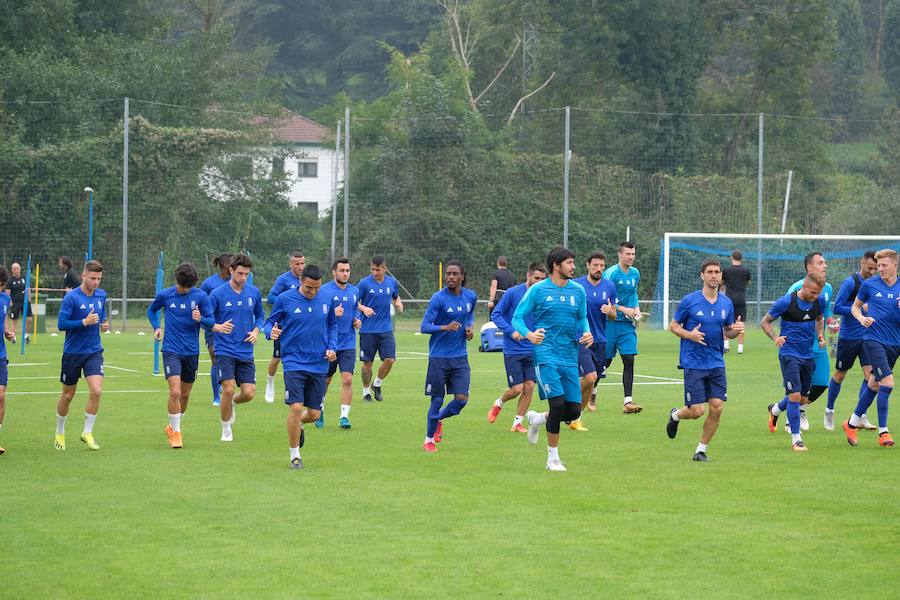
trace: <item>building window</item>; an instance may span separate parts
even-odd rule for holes
[[[298,162],[298,178],[317,178],[317,162]]]

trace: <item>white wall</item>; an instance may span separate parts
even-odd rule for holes
[[[301,203],[315,203],[320,217],[324,216],[331,206],[334,192],[333,180],[335,151],[331,148],[312,146],[298,146],[299,153],[285,158],[285,171],[293,181],[288,197],[291,203],[295,205]],[[298,177],[298,162],[315,162],[317,166],[317,177]],[[343,181],[343,153],[339,153],[338,158],[339,162],[337,171],[339,188]]]

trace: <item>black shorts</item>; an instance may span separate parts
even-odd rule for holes
[[[8,312],[8,316],[11,320],[15,320],[19,319],[23,311],[24,305],[20,304],[11,304]],[[32,305],[28,303],[27,312],[27,317],[33,317]]]
[[[734,310],[734,317],[736,321],[739,317],[745,323],[747,319],[747,305],[745,301],[743,302],[733,302]]]

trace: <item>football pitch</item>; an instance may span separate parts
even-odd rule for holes
[[[860,433],[860,446],[851,449],[841,432],[822,429],[823,397],[809,409],[812,430],[803,436],[810,452],[792,453],[788,434],[768,432],[765,406],[783,395],[775,347],[757,329],[749,332],[745,354],[727,354],[729,396],[720,428],[709,449],[710,463],[691,462],[702,422],[682,422],[676,440],[666,438],[668,409],[682,404],[677,339],[667,332],[641,330],[634,398],[646,408],[640,415],[622,415],[618,360],[599,388],[598,411],[584,416],[589,432],[562,431],[559,453],[569,472],[547,473],[545,433],[533,448],[523,434],[509,433],[515,402],[509,402],[494,425],[486,422],[487,409],[505,385],[501,353],[479,353],[471,342],[472,397],[462,414],[445,422],[445,438],[434,456],[421,451],[427,406],[423,391],[428,336],[398,333],[398,362],[384,385],[384,402],[363,403],[356,373],[351,431],[338,430],[338,385],[329,390],[324,430],[308,427],[301,471],[289,470],[284,403],[267,404],[262,398],[271,343],[257,346],[258,398],[238,408],[233,443],[220,443],[219,412],[210,402],[208,357],[201,355],[200,374],[183,423],[184,449],[167,448],[165,380],[152,376],[151,338],[130,333],[104,336],[106,379],[95,435],[103,450],[90,453],[79,440],[86,396],[83,381],[67,423],[68,451],[55,451],[53,441],[62,337],[41,336],[23,358],[11,345],[6,417],[0,440],[8,452],[0,458],[0,598],[222,598],[242,596],[319,598],[646,597],[650,598],[887,597],[900,588],[897,545],[900,535],[898,450],[878,448],[875,433]],[[855,405],[860,379],[858,367],[849,374],[836,409],[841,421]]]

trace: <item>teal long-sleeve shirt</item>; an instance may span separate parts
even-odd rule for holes
[[[578,341],[583,334],[590,331],[587,315],[586,296],[584,288],[570,280],[562,287],[556,285],[548,278],[530,287],[516,309],[512,319],[512,326],[524,337],[530,331],[525,322],[525,315],[533,315],[536,329],[544,329],[545,337],[543,343],[534,346],[533,352],[536,364],[577,365],[578,357]]]

